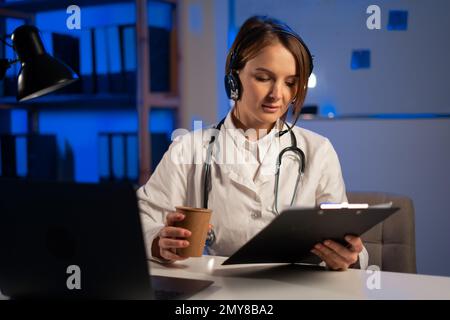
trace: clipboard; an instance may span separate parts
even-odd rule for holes
[[[395,207],[375,207],[352,205],[336,206],[311,208],[307,209],[291,208],[284,211],[262,230],[222,263],[222,265],[259,263],[296,263],[319,264],[322,260],[310,251],[314,245],[327,239],[335,241],[344,245],[348,245],[344,238],[348,234],[360,236],[387,218],[401,208]]]

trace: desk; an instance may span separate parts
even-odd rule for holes
[[[200,258],[192,258],[169,265],[163,265],[153,262],[149,262],[150,273],[154,275],[210,280],[215,281],[213,285],[191,297],[191,299],[211,299],[235,300],[244,299],[254,300],[295,299],[450,299],[450,277],[444,277],[384,272],[380,272],[380,283],[381,289],[368,289],[366,282],[373,275],[361,270],[351,269],[344,272],[331,271],[309,266],[278,264],[242,265],[222,266],[221,263],[227,258],[221,257],[204,256]],[[0,294],[0,300],[7,299]]]
[[[368,289],[367,284],[373,275],[364,270],[350,269],[344,272],[330,271],[309,266],[278,264],[221,266],[221,263],[227,258],[214,256],[204,256],[200,258],[192,258],[169,265],[163,265],[153,262],[148,263],[152,275],[212,280],[214,284],[206,289],[191,297],[191,299],[295,299],[450,299],[450,277],[444,277],[387,272],[380,272],[380,289]]]

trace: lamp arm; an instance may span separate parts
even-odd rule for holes
[[[4,59],[0,59],[0,80],[3,80],[6,74],[7,69],[8,69],[15,63],[19,62],[21,60],[17,59],[8,59],[2,58]]]
[[[3,80],[5,76],[7,69],[9,69],[11,65],[20,61],[19,59],[8,59],[2,58],[4,59],[0,59],[0,80]],[[4,39],[7,37],[3,36],[5,37],[0,37],[0,41],[7,46],[11,47],[15,53],[15,49],[14,46],[9,43]]]
[[[14,48],[13,45],[12,45],[5,40],[5,37],[1,37],[0,40],[1,42],[8,46],[12,48]]]

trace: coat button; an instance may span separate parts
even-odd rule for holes
[[[258,211],[257,213],[256,211],[252,213],[251,216],[251,217],[255,219],[259,217]]]

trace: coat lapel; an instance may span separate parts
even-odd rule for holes
[[[236,157],[240,156],[242,153],[237,147],[230,137],[222,130],[221,130],[216,141],[220,143],[220,150],[217,149],[217,144],[215,147],[212,156],[212,161],[220,166],[221,173],[223,174],[236,184],[238,184],[255,193],[257,193],[257,187],[253,181],[249,179],[245,171],[247,166],[243,164],[236,164]],[[223,148],[224,134],[225,136],[225,147],[227,147],[226,153],[228,151],[227,157],[225,157]],[[209,142],[206,142],[203,146],[206,154]]]

